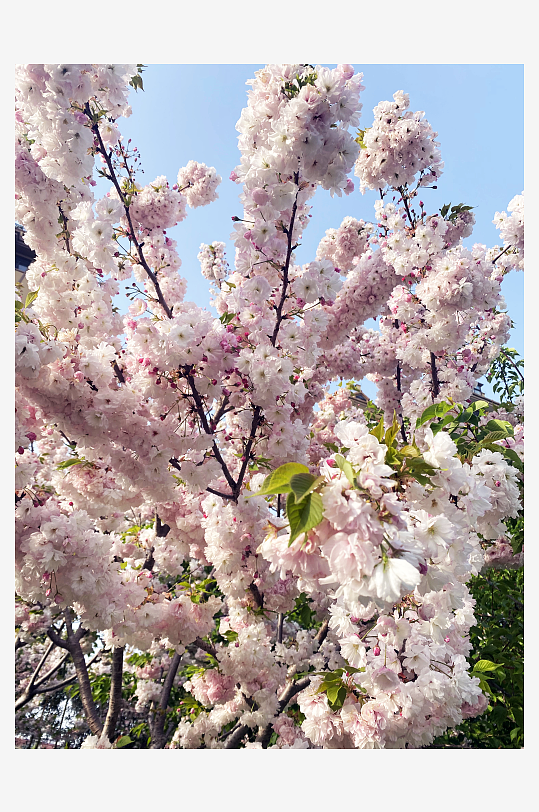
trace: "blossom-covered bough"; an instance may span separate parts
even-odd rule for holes
[[[463,247],[475,221],[471,208],[460,204],[430,215],[419,196],[443,174],[436,134],[402,91],[375,107],[372,127],[359,131],[361,78],[351,66],[269,65],[256,73],[238,124],[241,162],[230,174],[241,190],[242,217],[234,216],[235,259],[229,265],[221,242],[201,246],[199,258],[218,317],[188,301],[176,243],[165,233],[193,208],[212,203],[220,180],[215,170],[191,159],[172,186],[164,176],[141,188],[137,181],[138,152],[121,138],[117,120],[130,114],[128,91],[142,84],[136,65],[19,65],[16,80],[16,218],[37,257],[26,273],[31,295],[16,302],[16,484],[18,701],[22,735],[32,736],[46,697],[74,685],[66,726],[89,733],[83,747],[142,746],[180,748],[417,748],[429,745],[437,734],[486,709],[484,673],[467,662],[474,604],[465,582],[481,569],[492,545],[506,545],[507,521],[519,513],[524,434],[518,412],[488,413],[485,401],[467,404],[477,380],[488,371],[510,333],[499,285],[507,272],[523,267],[523,196],[517,196],[497,219],[504,245]],[[310,202],[318,186],[340,196],[353,191],[352,169],[365,189],[380,190],[373,224],[347,216],[338,229],[328,229],[312,261],[299,267],[294,256],[309,220]],[[362,412],[351,388],[330,386],[367,376],[378,385],[377,409]],[[109,194],[96,201],[94,173],[110,182]],[[129,281],[129,309],[119,307],[120,283]],[[380,331],[364,329],[365,320],[378,317]]]

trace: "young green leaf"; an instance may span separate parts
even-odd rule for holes
[[[474,664],[473,671],[480,673],[489,671],[493,671],[502,668],[502,664],[496,664],[491,661],[484,659],[482,659]]]
[[[63,470],[68,468],[74,465],[82,464],[86,462],[86,459],[76,458],[72,458],[57,465],[57,470]]]
[[[29,307],[30,307],[37,297],[39,292],[39,288],[37,291],[33,291],[28,293],[26,297],[25,306],[24,304],[25,309]]]
[[[301,502],[296,503],[295,498],[293,493],[289,493],[286,504],[286,513],[290,528],[290,535],[289,546],[301,534],[307,532],[319,524],[323,518],[323,505],[321,495],[312,492],[303,498]]]
[[[394,416],[392,425],[388,428],[385,434],[384,442],[389,448],[393,445],[395,438],[400,430],[400,425],[397,420],[396,416],[396,412],[394,410]]]
[[[343,472],[347,478],[351,486],[355,488],[355,477],[353,469],[350,463],[340,454],[335,454],[334,459],[337,465]]]
[[[416,428],[418,428],[428,421],[445,415],[450,410],[454,408],[454,404],[450,404],[443,401],[440,403],[433,404],[425,409],[421,416],[416,420]]]
[[[307,466],[297,463],[286,463],[278,468],[266,477],[262,485],[262,488],[246,498],[256,496],[287,493],[291,492],[290,480],[294,475],[302,473],[309,473]]]
[[[320,484],[325,481],[325,477],[321,476],[315,477],[313,474],[301,473],[291,477],[290,482],[290,486],[295,498],[296,503],[300,502]]]
[[[375,437],[381,444],[383,439],[384,433],[384,424],[383,417],[381,417],[379,422],[376,427],[372,429],[369,433]]]
[[[504,436],[514,436],[514,431],[513,426],[507,421],[495,419],[490,419],[485,427],[489,432],[503,432]]]

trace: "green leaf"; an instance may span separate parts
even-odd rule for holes
[[[458,425],[453,414],[447,414],[442,420],[437,423],[431,424],[431,429],[434,435],[435,435],[444,428],[450,433]]]
[[[427,408],[417,420],[416,423],[416,428],[418,428],[426,422],[445,415],[450,410],[454,408],[454,404],[450,404],[444,401],[440,403],[433,404]]]
[[[421,474],[419,474],[415,472],[410,472],[410,473],[420,484],[424,486],[431,485],[432,483],[431,479],[428,477]]]
[[[325,481],[325,477],[321,476],[316,477],[309,473],[300,473],[291,477],[290,482],[290,486],[295,498],[295,502],[298,503],[302,501],[304,497],[314,490],[318,485]]]
[[[132,743],[132,739],[128,735],[124,735],[117,741],[115,747],[117,748],[121,748],[126,746],[127,745]]]
[[[504,666],[501,664],[496,664],[491,661],[484,659],[482,659],[474,664],[473,670],[479,673],[496,670],[501,668]]]
[[[420,451],[416,446],[412,445],[406,445],[398,449],[398,454],[406,458],[415,458],[420,456]]]
[[[338,453],[339,451],[339,447],[334,443],[325,442],[324,444],[323,442],[324,447],[325,447],[333,453]]]
[[[407,469],[415,474],[419,472],[420,473],[425,475],[430,476],[434,475],[438,470],[424,460],[422,456],[421,456],[410,459],[407,463]]]
[[[372,436],[373,435],[381,444],[383,439],[384,433],[384,424],[383,417],[381,417],[378,425],[369,432]]]
[[[38,290],[30,292],[27,295],[24,307],[25,309],[29,307],[30,307],[37,297],[39,292],[39,288]]]
[[[488,421],[485,427],[489,432],[503,432],[503,436],[514,436],[514,430],[512,425],[507,421],[496,419],[492,419]]]
[[[341,687],[340,682],[333,685],[327,689],[326,693],[329,703],[334,704],[337,700]]]
[[[328,690],[327,695],[328,699],[328,703],[333,711],[337,711],[342,707],[347,696],[347,691],[345,687],[341,685],[337,690],[333,689]]]
[[[518,470],[522,471],[524,470],[524,466],[522,461],[518,455],[513,449],[507,448],[503,446],[498,446],[499,450],[509,459]]]
[[[481,439],[480,443],[494,443],[505,438],[508,435],[502,431],[491,431],[483,437]]]
[[[223,313],[220,317],[220,319],[221,323],[227,325],[235,318],[236,314],[234,313],[226,312],[228,313]]]
[[[395,438],[400,430],[400,425],[397,420],[396,416],[396,412],[394,410],[394,416],[392,425],[387,430],[385,434],[384,442],[388,447],[388,448],[392,446]]]
[[[440,210],[440,212],[444,220],[449,211],[451,206],[451,204],[444,204]]]
[[[458,415],[455,419],[458,422],[469,422],[475,413],[483,409],[488,409],[489,403],[483,400],[475,401]]]
[[[301,534],[307,532],[319,524],[323,518],[323,505],[321,496],[316,493],[310,493],[299,503],[295,503],[295,498],[293,493],[289,493],[286,504],[286,513],[290,526],[290,535],[289,546]]]
[[[336,454],[334,457],[335,462],[339,468],[343,471],[349,482],[352,487],[355,487],[355,477],[353,469],[350,463],[340,454]]]
[[[63,470],[75,465],[81,464],[86,462],[86,459],[76,458],[72,458],[57,465],[57,470]]]
[[[309,473],[309,469],[305,465],[297,463],[286,463],[278,468],[266,477],[260,490],[247,497],[248,498],[255,496],[286,493],[290,493],[292,489],[289,484],[292,476],[302,473]]]

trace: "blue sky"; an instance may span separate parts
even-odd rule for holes
[[[436,190],[424,190],[423,198],[427,211],[435,212],[445,203],[473,205],[477,224],[466,244],[483,243],[489,246],[500,242],[492,220],[496,211],[506,210],[510,200],[524,189],[524,66],[512,64],[406,65],[355,64],[355,70],[363,73],[361,128],[372,125],[372,109],[380,100],[391,99],[394,92],[401,89],[410,94],[410,110],[422,110],[437,133],[445,168]],[[144,92],[131,93],[132,117],[119,122],[123,135],[139,148],[144,172],[138,179],[143,185],[164,174],[174,184],[178,170],[192,159],[214,166],[222,178],[218,201],[189,213],[187,219],[167,233],[177,241],[182,263],[181,274],[188,279],[187,299],[209,308],[208,282],[201,275],[197,256],[200,244],[219,240],[227,243],[229,264],[233,264],[234,252],[229,236],[232,229],[231,215],[241,215],[238,186],[227,178],[239,161],[235,125],[247,100],[245,83],[262,65],[150,65],[143,72]],[[296,255],[300,263],[313,260],[318,243],[327,228],[338,226],[346,215],[373,221],[376,192],[359,193],[359,180],[354,177],[356,192],[338,199],[320,188],[315,195],[311,221]],[[504,281],[502,288],[515,329],[509,343],[523,355],[523,274],[513,272]],[[362,386],[367,395],[374,396],[375,386],[365,381]],[[483,391],[491,391],[487,383]]]

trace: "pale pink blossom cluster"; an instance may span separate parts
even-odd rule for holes
[[[201,269],[203,276],[214,283],[218,283],[228,275],[229,269],[225,254],[225,244],[222,242],[214,242],[208,245],[206,244],[201,244],[199,253],[197,257],[201,265]]]
[[[419,184],[425,186],[437,180],[442,173],[443,164],[436,139],[437,133],[433,132],[423,113],[409,111],[409,95],[400,90],[393,95],[394,102],[385,101],[378,104],[373,110],[375,118],[373,125],[364,132],[362,148],[357,159],[355,173],[361,180],[361,190],[364,194],[366,189],[383,189],[386,185],[395,188],[414,182],[417,173],[421,173]]]
[[[149,233],[156,229],[166,229],[175,225],[186,217],[186,199],[179,191],[170,188],[167,180],[164,176],[160,176],[152,183],[137,191],[129,208],[131,216],[134,221],[142,231]]]
[[[516,263],[513,256],[509,258],[511,263],[509,267],[514,267],[518,270],[523,270],[524,266],[524,191],[522,194],[514,197],[508,205],[509,216],[505,211],[500,213],[496,212],[493,222],[499,230],[504,242],[503,247],[512,255],[516,254]]]
[[[373,229],[372,225],[351,217],[345,217],[338,229],[328,229],[319,244],[317,251],[317,259],[329,259],[341,273],[345,274],[352,270],[354,265],[366,249],[368,245],[368,238]]]
[[[216,172],[215,167],[207,167],[205,164],[190,160],[186,167],[180,169],[178,173],[177,180],[180,191],[186,199],[187,203],[191,208],[195,208],[209,204],[218,198],[216,190],[221,182],[221,178]]]

